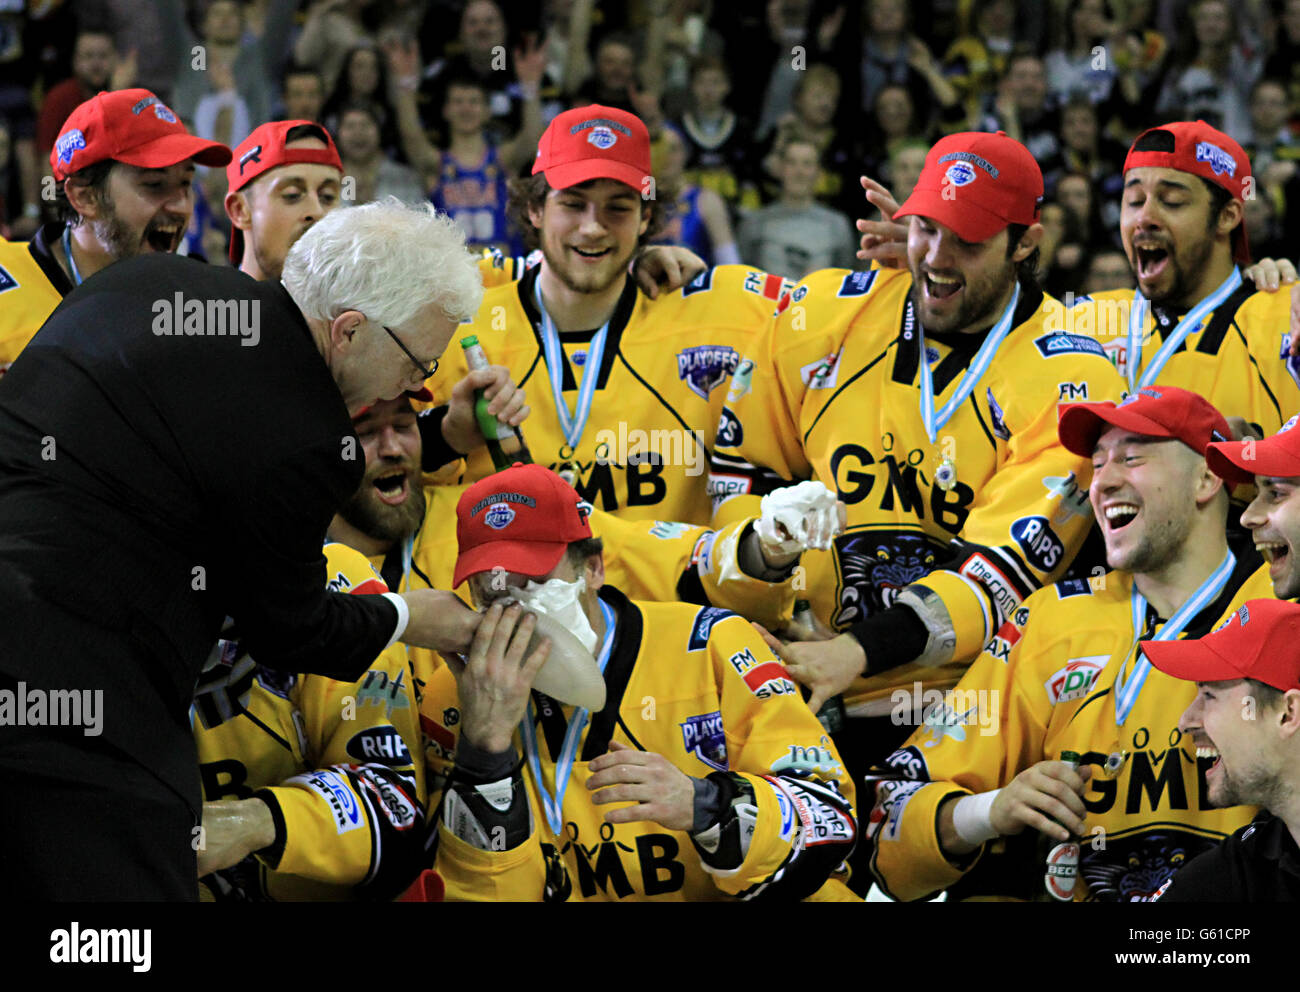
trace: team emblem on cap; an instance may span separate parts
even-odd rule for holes
[[[137,116],[152,105],[156,117],[168,123],[177,123],[177,118],[157,97],[153,95],[140,99],[132,108],[132,113]]]
[[[1234,158],[1218,146],[1206,141],[1196,143],[1196,160],[1208,162],[1216,175],[1226,174],[1235,178],[1237,164]]]
[[[501,530],[508,526],[516,517],[516,511],[507,504],[503,503],[496,503],[489,508],[484,517],[484,524],[496,530]]]
[[[617,137],[609,127],[601,125],[593,128],[588,136],[587,141],[591,144],[602,150],[606,150],[614,146],[618,140]]]
[[[976,174],[974,167],[966,162],[959,161],[950,166],[945,173],[946,180],[953,185],[959,187],[967,185],[975,180]]]
[[[69,164],[75,151],[87,148],[83,132],[79,129],[72,129],[59,137],[55,143],[59,161],[65,164]]]

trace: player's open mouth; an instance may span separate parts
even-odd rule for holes
[[[379,499],[388,506],[397,506],[404,502],[408,495],[409,490],[406,471],[402,470],[394,470],[376,478],[374,482],[374,487]]]
[[[1276,571],[1280,572],[1284,570],[1289,560],[1290,549],[1288,544],[1284,542],[1268,541],[1261,542],[1257,541],[1255,545],[1256,549],[1270,566],[1270,576]]]
[[[1105,507],[1104,512],[1107,530],[1115,531],[1125,528],[1135,520],[1140,511],[1139,507],[1130,503],[1118,503]]]
[[[580,249],[575,246],[572,250],[582,258],[590,261],[601,260],[612,252],[613,248],[608,248],[600,250]]]
[[[926,294],[933,299],[945,299],[952,296],[961,289],[963,284],[961,279],[935,275],[927,272],[924,276]]]
[[[1138,275],[1140,279],[1149,280],[1156,279],[1164,272],[1169,260],[1169,254],[1166,249],[1154,246],[1135,247]]]
[[[172,252],[178,246],[183,227],[178,224],[171,224],[151,223],[144,234],[144,242],[152,250],[158,252]]]
[[[1207,774],[1217,768],[1221,763],[1221,758],[1220,754],[1214,746],[1198,745],[1196,749],[1196,754],[1198,759],[1205,758],[1211,758],[1215,759],[1213,764],[1207,770]]]

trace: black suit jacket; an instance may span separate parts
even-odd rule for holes
[[[227,615],[233,618],[247,649],[267,667],[356,679],[383,648],[395,629],[397,610],[383,598],[327,593],[322,544],[332,514],[360,485],[366,462],[344,403],[299,311],[282,286],[171,255],[150,255],[113,264],[67,296],[0,382],[0,672],[35,688],[103,689],[103,739],[145,765],[198,809],[197,768],[188,715],[196,679]],[[233,300],[237,334],[164,334],[179,292],[182,301]],[[201,330],[216,330],[216,312],[204,303]]]

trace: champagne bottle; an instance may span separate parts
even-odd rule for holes
[[[1047,893],[1052,899],[1063,902],[1072,901],[1077,881],[1080,857],[1080,847],[1078,838],[1072,836],[1063,842],[1048,838],[1045,847],[1047,851],[1044,868],[1044,885]],[[1062,751],[1060,760],[1077,769],[1081,762],[1081,756],[1075,751]]]
[[[488,412],[489,402],[482,389],[475,391],[475,416],[480,431],[484,436],[487,448],[495,469],[499,471],[510,467],[516,463],[532,463],[533,459],[519,429],[499,422],[496,417]],[[491,366],[475,334],[460,339],[469,371],[477,371]]]

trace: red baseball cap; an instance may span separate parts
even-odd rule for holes
[[[110,159],[143,168],[164,168],[192,159],[205,166],[223,166],[230,162],[232,154],[228,146],[190,134],[176,115],[152,93],[145,88],[101,92],[78,106],[64,122],[50,155],[50,162],[55,179],[60,180],[90,165]]]
[[[1276,434],[1262,440],[1255,440],[1218,442],[1209,445],[1206,457],[1211,470],[1223,478],[1239,470],[1249,474],[1282,478],[1300,477],[1300,431],[1293,431],[1300,417],[1292,416]]]
[[[1037,162],[1024,145],[1001,132],[957,132],[938,141],[930,150],[914,190],[894,217],[917,215],[942,223],[967,242],[980,242],[989,239],[1010,224],[1030,225],[1037,222],[1044,193],[1043,177]]]
[[[1204,457],[1211,442],[1231,439],[1231,429],[1217,409],[1199,394],[1176,387],[1160,385],[1143,387],[1118,404],[1109,401],[1072,404],[1062,407],[1059,416],[1058,433],[1062,446],[1081,457],[1091,457],[1098,439],[1107,426],[1115,426],[1142,435],[1179,440]],[[1215,473],[1232,484],[1252,481],[1250,474],[1231,469],[1229,474]]]
[[[465,490],[457,504],[457,535],[459,551],[452,584],[456,587],[471,575],[499,568],[536,577],[548,573],[557,565],[571,542],[593,536],[588,520],[590,508],[570,485],[542,465],[520,463],[480,480]]]
[[[1219,682],[1249,678],[1283,691],[1300,688],[1300,605],[1287,600],[1255,599],[1246,602],[1217,630],[1199,639],[1143,642],[1142,649],[1153,666],[1174,678],[1198,682]]]
[[[314,122],[305,120],[268,121],[258,127],[234,149],[233,156],[226,168],[229,192],[237,192],[267,171],[285,165],[300,163],[308,163],[332,166],[342,174],[343,169],[340,156],[333,140],[326,128]],[[295,138],[316,137],[325,142],[326,148],[287,148],[288,132],[300,126],[314,129],[313,133],[300,135]],[[244,240],[242,231],[232,224],[229,254],[231,261],[238,264],[242,258]]]
[[[1226,190],[1239,202],[1244,202],[1245,192],[1252,183],[1250,160],[1242,146],[1230,136],[1199,120],[1167,123],[1147,130],[1136,138],[1126,157],[1122,171],[1143,167],[1164,167],[1196,175]],[[1235,260],[1242,264],[1250,264],[1250,253],[1243,219]],[[1139,144],[1149,146],[1141,150],[1136,150]]]
[[[544,173],[548,184],[555,189],[562,189],[596,179],[614,179],[641,191],[652,174],[650,140],[646,126],[638,117],[625,111],[601,105],[591,105],[562,112],[550,124],[540,138],[532,174]]]

